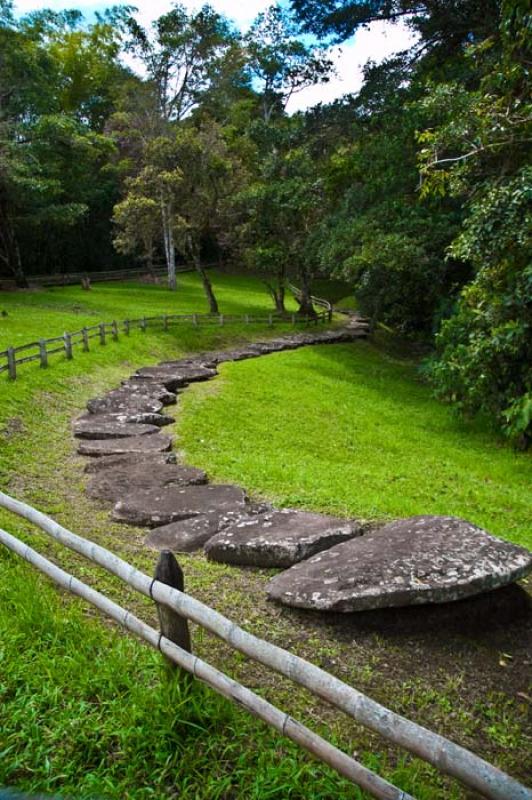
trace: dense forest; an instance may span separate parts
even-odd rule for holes
[[[432,344],[424,369],[439,396],[468,414],[480,414],[523,447],[532,438],[532,308],[530,123],[529,69],[532,16],[528,0],[292,0],[291,9],[273,5],[243,34],[208,5],[193,13],[176,4],[145,31],[127,6],[111,8],[88,24],[79,12],[40,11],[18,18],[10,0],[0,0],[0,272],[24,288],[27,274],[108,269],[114,265],[167,265],[169,288],[176,289],[176,264],[185,262],[200,273],[210,309],[218,310],[205,262],[217,260],[248,267],[263,275],[277,310],[282,311],[288,280],[298,282],[303,313],[310,313],[312,282],[317,276],[341,278],[351,284],[361,310],[375,322]],[[298,114],[286,114],[287,101],[302,88],[329,80],[334,69],[327,50],[376,20],[401,21],[416,33],[413,47],[381,63],[367,63],[361,92]]]

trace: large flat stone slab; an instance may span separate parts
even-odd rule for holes
[[[74,423],[73,429],[74,435],[78,438],[93,440],[111,439],[150,435],[159,432],[159,427],[148,424],[137,424],[123,423],[116,420],[103,419],[98,415],[89,415],[93,419],[82,419]]]
[[[156,550],[169,550],[173,552],[188,553],[198,550],[225,526],[232,518],[212,512],[211,514],[202,514],[155,528],[149,534],[145,540],[146,545]]]
[[[216,376],[217,372],[215,369],[196,364],[181,364],[177,366],[170,365],[140,368],[134,376],[136,381],[157,382],[161,384],[171,391],[173,391],[192,382],[208,380]]]
[[[146,413],[159,414],[163,407],[163,403],[159,400],[147,394],[134,392],[125,387],[111,391],[106,395],[88,401],[87,406],[88,411],[93,414],[119,413],[126,414],[135,414]]]
[[[171,451],[166,451],[162,452],[150,452],[141,454],[134,452],[130,452],[103,456],[88,460],[84,468],[84,472],[88,474],[98,474],[107,470],[126,465],[142,465],[146,468],[152,469],[158,466],[176,463],[176,454]]]
[[[131,493],[141,490],[156,489],[161,489],[167,486],[180,486],[206,484],[207,480],[206,474],[201,470],[191,467],[175,464],[146,462],[138,461],[131,463],[119,464],[95,474],[90,480],[87,487],[87,493],[93,498],[114,504]]]
[[[265,513],[248,519],[243,518],[231,524],[220,533],[208,541],[205,550],[209,559],[230,564],[266,567],[288,567],[321,551],[361,534],[363,529],[360,524],[329,516],[294,510],[279,510]]]
[[[418,516],[389,524],[378,530],[334,547],[292,567],[271,580],[267,588],[269,598],[294,607],[324,611],[347,612],[431,603],[444,603],[488,591],[517,580],[532,570],[532,552],[494,537],[475,525],[454,517]]]
[[[177,402],[176,393],[169,390],[163,385],[155,382],[149,382],[138,380],[134,374],[133,376],[121,382],[120,388],[113,391],[125,391],[140,395],[144,395],[161,402],[164,406],[173,405]]]
[[[129,453],[142,454],[153,452],[164,452],[170,450],[172,442],[170,437],[160,433],[155,433],[150,436],[132,436],[120,439],[90,440],[81,440],[78,446],[78,453],[89,456],[98,457],[110,455],[117,455]]]
[[[118,423],[122,425],[154,425],[158,427],[162,427],[174,423],[175,419],[169,415],[157,413],[116,413],[94,414],[87,412],[76,419],[74,425],[78,423],[92,423],[97,420],[100,423]],[[129,436],[135,432],[130,430]]]
[[[238,516],[245,512],[247,501],[246,495],[240,488],[230,485],[208,485],[204,486],[174,487],[133,492],[116,504],[112,515],[115,520],[139,526],[157,527],[201,514],[231,514]],[[154,437],[147,437],[148,442]]]

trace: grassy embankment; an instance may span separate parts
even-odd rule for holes
[[[142,798],[179,796],[182,800],[221,798],[355,798],[361,795],[243,713],[197,687],[190,701],[162,679],[158,656],[103,623],[79,603],[61,595],[15,558],[0,552],[0,783],[37,791],[69,793],[76,797]],[[368,345],[302,351],[224,367],[221,379],[184,394],[177,429],[179,446],[217,477],[231,477],[249,489],[286,503],[371,517],[438,510],[464,514],[496,530],[498,504],[506,503],[509,539],[522,537],[525,456],[516,456],[483,433],[461,426],[418,385],[411,364],[391,359]],[[207,563],[200,554],[181,558],[189,590],[255,632],[314,660],[383,702],[464,743],[513,772],[523,772],[525,708],[514,692],[522,680],[524,652],[508,627],[495,634],[467,636],[438,620],[440,637],[434,641],[435,616],[411,632],[352,620],[326,620],[279,609],[263,601],[268,571],[239,570]],[[84,355],[76,350],[74,361],[55,360],[47,371],[30,364],[15,384],[0,379],[0,484],[76,531],[111,548],[149,573],[156,557],[143,546],[143,532],[110,523],[107,512],[84,495],[83,460],[76,456],[69,424],[88,398],[115,385],[136,366],[194,350],[223,345],[264,331],[233,326],[222,329],[176,329],[133,335]],[[0,306],[9,312],[0,322],[0,348],[107,319],[204,308],[201,291],[194,276],[183,276],[181,290],[175,297],[158,287],[95,285],[90,294],[74,288],[0,296]],[[463,798],[466,794],[414,760],[403,761],[379,739],[342,720],[282,679],[267,680],[265,672],[195,629],[193,635],[195,651],[330,736],[419,798]],[[81,559],[63,552],[26,524],[0,513],[0,524],[154,623],[154,608]],[[220,303],[225,313],[268,308],[270,301],[257,281],[218,275]],[[490,503],[487,491],[449,491],[452,464],[460,485],[480,459],[496,498]],[[430,504],[438,482],[430,471],[446,465],[448,488]],[[511,657],[500,667],[501,652]]]

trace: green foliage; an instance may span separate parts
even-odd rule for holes
[[[477,63],[483,74],[477,91],[469,91],[452,85],[440,87],[425,103],[445,107],[444,121],[439,127],[422,135],[421,165],[426,178],[426,193],[448,192],[465,200],[467,211],[462,231],[449,248],[450,257],[469,262],[474,268],[475,278],[462,291],[455,314],[443,324],[437,339],[437,353],[429,368],[439,396],[451,400],[468,413],[482,412],[522,446],[527,446],[532,437],[530,402],[532,387],[532,272],[530,264],[532,237],[532,219],[530,201],[532,197],[532,171],[528,163],[528,150],[532,126],[531,107],[526,86],[527,63],[525,30],[530,26],[530,14],[518,13],[512,4],[503,4],[502,49],[494,54],[492,41],[471,49],[468,57]]]

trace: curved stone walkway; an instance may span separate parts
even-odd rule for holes
[[[176,462],[171,437],[160,430],[174,421],[165,409],[178,401],[178,393],[192,382],[215,379],[219,363],[246,359],[311,345],[351,342],[367,336],[367,326],[355,317],[346,328],[289,335],[228,350],[215,351],[139,369],[119,387],[87,403],[88,411],[74,422],[74,435],[79,439],[78,452],[91,458],[85,469],[90,476],[87,489],[90,496],[111,505],[113,520],[151,529],[145,543],[154,549],[188,553],[203,547],[208,558],[228,564],[285,568],[267,587],[269,597],[288,605],[319,610],[348,611],[454,600],[501,586],[525,575],[532,567],[532,553],[498,539],[465,521],[450,517],[414,517],[367,533],[359,522],[295,510],[275,510],[267,504],[254,505],[240,487],[209,483],[203,471]]]

